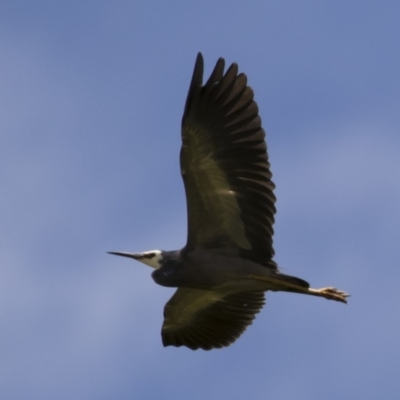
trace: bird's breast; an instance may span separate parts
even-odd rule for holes
[[[158,284],[162,286],[169,287],[179,287],[178,283],[177,274],[176,270],[173,268],[169,268],[166,266],[164,266],[158,269],[157,269],[152,272],[152,277],[154,281]]]

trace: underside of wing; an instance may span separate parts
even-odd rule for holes
[[[193,350],[201,348],[207,350],[228,346],[236,340],[252,322],[265,303],[264,292],[244,292],[225,295],[214,291],[179,288],[166,305],[164,311],[164,321],[162,329],[162,338],[164,346],[185,346]]]
[[[185,108],[182,124],[181,170],[185,186],[188,211],[188,237],[187,248],[201,246],[206,248],[219,247],[231,248],[242,256],[264,265],[275,266],[270,261],[274,254],[272,241],[275,206],[274,185],[272,181],[266,149],[265,134],[262,128],[257,105],[253,98],[253,91],[247,84],[247,79],[243,72],[239,74],[237,64],[232,64],[224,74],[224,59],[219,59],[206,84],[202,87],[203,59],[200,53],[197,58]]]

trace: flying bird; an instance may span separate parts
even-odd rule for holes
[[[112,254],[131,258],[153,267],[152,278],[158,285],[178,288],[164,307],[164,320],[161,333],[164,346],[185,346],[194,350],[201,348],[207,350],[228,346],[236,340],[252,322],[265,303],[265,291],[283,291],[317,296],[345,303],[348,294],[333,287],[314,289],[305,280],[281,273],[275,261],[272,237],[275,209],[274,185],[268,159],[265,137],[252,89],[248,85],[245,73],[238,73],[238,65],[234,63],[225,71],[225,61],[220,57],[207,81],[203,86],[204,61],[201,53],[198,53],[182,119],[182,146],[180,156],[180,166],[186,194],[188,227],[187,243],[181,250],[173,251],[152,250],[141,253],[108,252]]]

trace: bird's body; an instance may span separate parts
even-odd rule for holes
[[[271,273],[269,269],[259,265],[249,260],[225,255],[207,251],[203,249],[196,249],[185,254],[175,253],[178,257],[166,262],[163,266],[153,272],[152,276],[155,282],[163,286],[172,287],[181,287],[205,289],[210,289],[227,286],[238,289],[237,284],[242,286],[241,290],[247,289],[248,290],[261,289],[260,282],[256,282],[252,285],[250,281],[245,283],[242,272],[244,267],[249,272],[256,274],[265,274],[266,276]]]
[[[188,237],[186,247],[177,251],[163,251],[157,250],[140,253],[110,252],[114,254],[136,259],[154,268],[152,277],[159,285],[179,288],[165,306],[162,336],[164,345],[186,346],[192,349],[209,349],[226,346],[235,341],[252,321],[265,303],[264,291],[283,291],[307,294],[345,302],[347,294],[334,288],[312,289],[307,282],[301,279],[280,273],[273,259],[274,253],[272,242],[275,202],[265,140],[265,135],[251,89],[244,74],[238,74],[237,65],[233,63],[224,75],[224,59],[219,59],[206,84],[202,87],[203,57],[198,54],[182,121],[181,171],[185,186],[188,212]]]

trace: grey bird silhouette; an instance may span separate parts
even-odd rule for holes
[[[185,346],[194,350],[200,348],[207,350],[228,346],[236,340],[252,322],[265,303],[265,291],[284,291],[317,296],[345,303],[348,294],[333,287],[314,289],[304,280],[281,273],[273,260],[274,252],[272,239],[275,208],[274,185],[272,181],[265,137],[252,89],[247,84],[247,75],[238,72],[238,66],[234,62],[224,74],[225,63],[222,57],[218,60],[207,82],[203,85],[203,56],[198,53],[182,119],[182,143],[180,163],[187,199],[188,230],[187,243],[183,249],[175,251],[154,250],[141,253],[109,252],[112,254],[132,258],[153,267],[152,278],[159,285],[178,288],[165,306],[162,339],[164,346]]]

